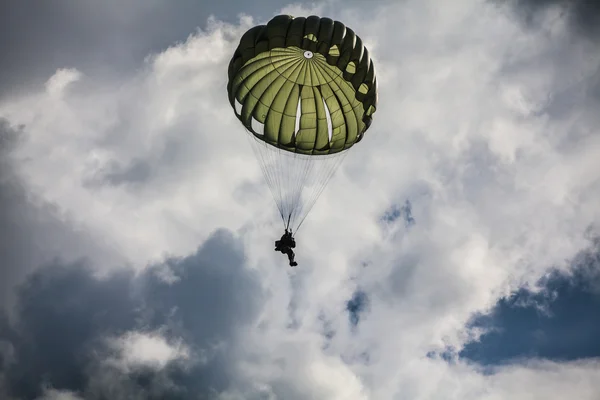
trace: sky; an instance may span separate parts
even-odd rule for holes
[[[274,0],[201,2],[184,0],[24,1],[0,4],[0,397],[10,400],[151,399],[393,399],[598,399],[600,395],[600,206],[600,115],[600,8],[587,1],[479,0],[329,1],[288,3]],[[298,268],[289,268],[286,257],[272,250],[283,229],[260,168],[226,97],[227,65],[244,31],[281,13],[298,16],[319,15],[338,19],[357,32],[370,52],[378,75],[379,106],[366,137],[350,152],[296,236]]]

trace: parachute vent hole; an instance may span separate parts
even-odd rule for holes
[[[346,68],[346,72],[351,73],[349,74],[354,74],[356,71],[356,66],[354,62],[352,61],[350,62],[349,62]]]
[[[376,110],[374,106],[372,105],[367,109],[366,114],[368,116],[372,116]]]
[[[363,94],[367,94],[369,89],[368,85],[364,83],[362,83],[359,88],[358,91]]]
[[[235,99],[235,111],[238,116],[242,114],[241,113],[243,106],[236,97]]]
[[[258,121],[253,117],[252,116],[251,123],[252,129],[254,133],[261,135],[261,136],[264,135],[264,124]]]
[[[298,103],[297,108],[295,126],[294,135],[297,135],[300,129],[300,123],[302,111],[301,102],[301,97],[298,98]]]
[[[322,99],[325,110],[325,112],[327,123],[328,134],[329,142],[331,142],[332,138],[333,129],[332,125],[332,121],[330,111],[326,104],[325,99]]]

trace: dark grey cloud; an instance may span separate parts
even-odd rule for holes
[[[0,2],[0,97],[25,91],[44,82],[59,68],[77,68],[89,75],[109,76],[124,79],[137,70],[144,58],[184,40],[199,28],[205,28],[209,17],[213,16],[222,21],[237,22],[240,14],[251,15],[262,22],[280,12],[281,8],[289,4],[309,6],[316,2],[312,0],[301,0],[286,2],[278,0],[255,0],[251,1],[233,0],[179,0],[175,2],[168,0],[108,0],[100,2],[92,0],[20,0]],[[359,0],[345,0],[343,4],[357,3]],[[342,3],[330,6],[338,9]]]
[[[567,18],[573,31],[589,38],[600,39],[600,2],[593,0],[492,0],[498,2],[511,4],[519,16],[528,24],[538,24],[537,15],[551,6],[556,6],[563,10],[563,17]]]
[[[150,53],[161,51],[179,41],[183,41],[199,27],[204,27],[212,14],[221,20],[235,22],[241,12],[260,18],[267,18],[278,12],[283,3],[277,0],[256,0],[251,2],[235,0],[208,1],[182,0],[175,2],[164,0],[127,0],[123,1],[111,0],[99,2],[91,0],[74,1],[70,0],[21,0],[0,2],[0,94],[27,90],[30,85],[37,85],[45,81],[57,68],[72,67],[83,70],[90,75],[125,75],[139,67],[139,63]]]
[[[0,238],[0,309],[9,305],[13,297],[12,288],[21,281],[32,271],[41,264],[57,257],[76,258],[87,256],[92,259],[103,259],[107,265],[120,259],[106,252],[86,233],[81,231],[59,214],[55,207],[35,198],[21,182],[14,170],[12,157],[25,133],[25,127],[11,126],[5,119],[0,119]]]
[[[147,182],[152,177],[153,171],[152,163],[146,160],[140,159],[136,159],[126,166],[122,166],[117,163],[110,163],[100,178],[102,184],[105,182],[113,186],[117,186],[130,183],[133,184],[139,184]]]
[[[140,158],[135,158],[126,163],[121,163],[113,160],[101,169],[94,177],[86,182],[87,185],[94,186],[100,186],[104,185],[115,186],[128,186],[132,188],[138,188],[152,183],[156,183],[156,180],[162,178],[169,180],[168,176],[169,172],[176,173],[178,168],[183,166],[189,159],[189,154],[185,152],[189,137],[185,134],[188,132],[185,128],[173,127],[170,132],[174,137],[166,139],[162,149],[156,154],[150,154]]]
[[[92,277],[92,270],[81,264],[67,265],[54,264],[41,269],[32,275],[20,290],[17,321],[14,325],[6,327],[1,336],[13,346],[15,361],[9,364],[6,373],[10,393],[20,398],[29,399],[40,395],[41,387],[49,384],[56,388],[66,388],[73,389],[83,387],[86,381],[84,366],[88,355],[86,349],[92,339],[100,337],[105,334],[119,334],[134,326],[134,314],[135,303],[131,297],[130,283],[132,275],[129,271],[116,274],[105,280],[99,281]]]
[[[18,399],[32,399],[41,394],[43,386],[77,393],[87,399],[123,399],[127,398],[162,399],[206,398],[213,390],[217,392],[226,389],[233,381],[232,365],[239,329],[255,318],[262,299],[261,289],[254,273],[244,268],[244,254],[241,242],[227,231],[222,230],[214,233],[193,255],[179,259],[171,259],[151,267],[136,276],[132,270],[122,269],[102,278],[95,277],[93,268],[83,262],[68,264],[54,263],[35,272],[19,290],[17,312],[13,320],[0,325],[0,343],[10,343],[10,360],[2,361],[6,390]],[[125,373],[102,362],[113,355],[114,349],[107,347],[104,339],[133,331],[149,332],[160,329],[168,341],[183,340],[198,363],[172,361],[162,371],[149,367],[139,367]]]
[[[472,327],[481,327],[492,330],[478,341],[467,344],[458,356],[488,366],[509,363],[528,358],[541,358],[559,361],[600,357],[600,316],[598,312],[600,308],[600,292],[598,284],[600,280],[600,241],[596,240],[592,248],[577,256],[574,261],[574,272],[570,274],[554,273],[540,283],[543,290],[535,294],[523,288],[508,298],[500,299],[491,314],[478,317],[472,323]]]

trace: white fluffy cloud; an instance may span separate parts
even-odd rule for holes
[[[141,332],[130,332],[120,337],[111,339],[108,346],[116,352],[116,357],[109,362],[126,373],[132,368],[147,367],[154,368],[159,370],[165,367],[167,364],[176,360],[184,360],[190,357],[189,350],[181,341],[174,343],[170,343],[158,332],[145,333]]]
[[[557,10],[549,9],[541,29],[525,29],[504,8],[473,0],[442,4],[432,1],[399,2],[367,10],[323,7],[357,31],[369,47],[377,68],[381,104],[370,132],[347,159],[313,211],[298,240],[298,270],[289,271],[280,255],[273,254],[271,242],[280,234],[274,208],[241,127],[226,100],[226,66],[241,34],[256,22],[246,16],[235,26],[212,20],[207,29],[149,59],[135,79],[127,82],[90,82],[83,71],[59,70],[40,91],[0,104],[0,115],[15,125],[24,124],[27,135],[17,153],[17,171],[35,195],[57,205],[63,214],[108,241],[121,255],[140,268],[165,254],[186,255],[219,226],[238,231],[247,244],[248,265],[258,270],[270,295],[256,328],[244,333],[246,358],[240,359],[238,373],[249,384],[245,390],[286,398],[377,399],[494,399],[563,398],[561,393],[576,393],[579,399],[594,399],[597,394],[592,384],[600,375],[598,364],[532,365],[505,368],[488,377],[472,366],[427,358],[427,351],[462,345],[471,333],[463,328],[473,313],[487,310],[504,294],[535,281],[553,267],[568,269],[568,260],[588,245],[584,231],[600,221],[600,140],[596,134],[598,101],[585,92],[600,64],[600,54],[593,43],[573,40]],[[369,293],[369,308],[356,332],[351,330],[343,307],[357,286]],[[392,204],[401,204],[409,198],[416,224],[406,229],[402,221],[382,222],[380,217]],[[329,341],[323,337],[323,324],[336,333]],[[236,398],[236,388],[223,398]],[[152,345],[158,352],[163,344]]]
[[[52,389],[50,389],[45,392],[45,394],[40,398],[36,400],[81,400],[81,398],[75,394],[69,391],[64,391]]]

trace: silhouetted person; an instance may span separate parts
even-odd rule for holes
[[[287,255],[289,260],[290,266],[297,266],[297,261],[296,263],[294,259],[295,255],[292,249],[295,248],[295,241],[293,237],[291,232],[286,229],[283,235],[280,240],[275,241],[275,251],[279,251]]]

